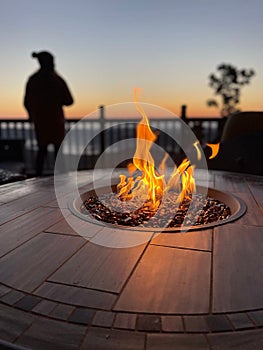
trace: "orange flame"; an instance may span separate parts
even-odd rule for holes
[[[220,143],[214,144],[207,143],[206,145],[211,148],[212,152],[212,153],[209,158],[210,159],[215,158],[217,155],[219,151]]]
[[[194,171],[194,167],[190,165],[190,161],[186,158],[177,169],[176,165],[167,184],[164,177],[165,163],[168,157],[168,154],[165,155],[160,167],[161,175],[157,172],[151,152],[151,148],[157,137],[153,132],[150,127],[148,118],[145,112],[139,103],[137,97],[137,90],[135,87],[134,92],[134,96],[136,107],[142,117],[142,118],[137,127],[136,149],[133,158],[133,164],[129,165],[128,169],[134,171],[135,168],[140,171],[141,175],[135,178],[131,177],[126,178],[126,175],[120,175],[120,181],[117,186],[118,198],[122,200],[129,200],[137,198],[143,199],[149,210],[156,210],[160,204],[163,194],[171,189],[175,189],[178,193],[177,202],[181,202],[187,197],[191,197],[192,193],[195,192],[195,181],[193,175]]]

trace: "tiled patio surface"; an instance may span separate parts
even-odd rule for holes
[[[244,200],[248,208],[247,213],[237,221],[211,229],[172,234],[168,233],[154,236],[152,231],[145,233],[145,242],[129,248],[112,248],[95,244],[91,238],[107,233],[112,240],[117,231],[82,221],[71,214],[66,206],[71,194],[60,192],[65,204],[63,211],[85,235],[85,239],[70,226],[58,207],[54,191],[52,178],[33,179],[0,187],[0,338],[3,344],[11,343],[17,346],[32,349],[74,349],[103,350],[120,349],[141,350],[200,349],[223,350],[234,349],[255,350],[263,348],[263,179],[259,177],[217,172],[211,172],[209,180],[210,186],[225,191],[232,192]],[[91,172],[82,172],[79,177],[80,184],[85,185],[91,180]],[[202,171],[199,178],[202,182]]]

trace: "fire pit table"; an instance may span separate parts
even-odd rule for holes
[[[243,200],[247,208],[246,214],[236,220],[219,226],[203,228],[183,233],[164,232],[158,235],[151,229],[138,232],[146,237],[142,244],[127,248],[112,248],[94,243],[94,238],[106,233],[110,242],[118,228],[99,225],[95,222],[82,220],[68,209],[68,203],[72,198],[72,193],[61,192],[63,215],[59,209],[54,190],[53,178],[32,179],[6,185],[0,187],[0,239],[0,344],[35,349],[130,349],[134,350],[199,349],[263,349],[263,177],[257,176],[211,171],[209,175],[209,187],[232,194]],[[79,172],[79,183],[84,193],[92,179],[92,171]],[[84,236],[75,232],[67,222],[69,216]],[[202,185],[203,171],[198,169],[195,175],[197,184]],[[61,182],[70,180],[71,174],[61,175]],[[105,170],[100,172],[102,178]],[[124,238],[126,231],[122,228]]]

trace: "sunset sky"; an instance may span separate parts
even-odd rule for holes
[[[31,58],[32,51],[48,50],[55,55],[57,72],[66,80],[75,99],[75,104],[71,107],[65,108],[66,115],[81,117],[95,110],[102,104],[107,105],[133,101],[133,87],[138,86],[143,89],[142,102],[157,104],[179,115],[181,104],[188,104],[188,116],[218,116],[218,110],[206,107],[206,99],[213,97],[213,91],[208,86],[208,77],[221,62],[230,63],[240,68],[252,68],[257,72],[251,83],[242,90],[240,107],[244,110],[263,110],[263,50],[262,46],[263,28],[263,0],[257,0],[183,0],[56,0],[0,0],[0,33],[1,53],[0,118],[8,117],[27,116],[23,105],[24,87],[29,76],[38,69],[37,61]]]

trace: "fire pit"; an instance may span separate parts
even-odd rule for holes
[[[123,211],[117,212],[111,209],[110,204],[111,201],[115,202],[117,185],[113,185],[111,195],[108,191],[108,187],[100,187],[95,190],[91,189],[69,203],[69,207],[72,213],[83,220],[99,225],[113,227],[121,229],[126,229],[129,227],[134,230],[160,232],[177,232],[182,231],[182,226],[184,221],[183,229],[190,230],[199,230],[225,224],[236,220],[242,216],[246,210],[246,205],[241,199],[232,194],[220,191],[212,188],[208,188],[207,197],[201,194],[205,189],[200,186],[197,187],[197,192],[195,200],[200,205],[200,209],[195,207],[192,211],[195,216],[188,215],[189,204],[185,203],[179,205],[176,211],[171,215],[171,210],[166,217],[163,212],[155,218],[154,212],[148,216],[149,212],[141,208],[135,212],[127,212]],[[198,197],[202,199],[200,204]],[[162,220],[158,222],[160,216]],[[168,207],[164,206],[163,210]]]
[[[147,115],[137,100],[135,89],[135,100],[136,106],[142,117],[137,126],[136,149],[132,160],[127,167],[130,175],[121,174],[118,183],[111,186],[111,189],[103,187],[90,190],[74,201],[70,207],[73,213],[85,220],[95,223],[123,228],[131,227],[139,230],[176,231],[180,230],[199,229],[219,225],[235,220],[245,213],[245,204],[240,200],[232,195],[221,192],[214,189],[196,186],[194,175],[195,166],[191,162],[189,158],[185,158],[179,166],[175,165],[167,180],[166,175],[166,162],[169,156],[166,152],[158,168],[157,169],[152,152],[152,147],[158,136],[152,131]],[[199,141],[197,139],[192,145],[197,151],[197,161],[202,158]],[[219,149],[219,144],[215,145],[208,144],[213,151],[210,157],[215,157]]]

